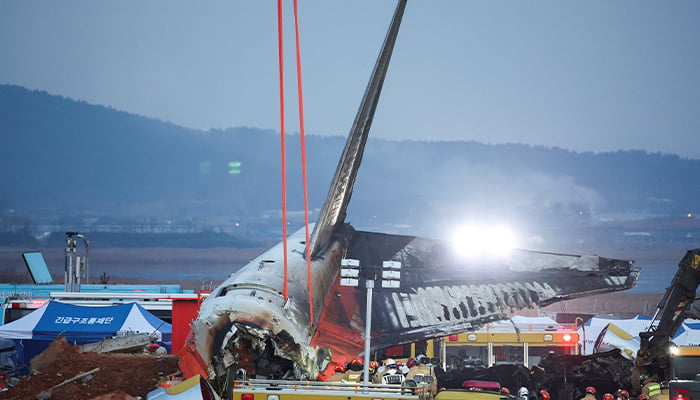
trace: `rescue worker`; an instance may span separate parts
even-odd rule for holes
[[[345,375],[346,370],[344,365],[340,364],[339,364],[335,366],[334,371],[334,375],[330,376],[327,381],[328,382],[341,382],[343,379]]]
[[[405,380],[405,376],[399,371],[397,363],[393,359],[389,358],[384,361],[384,369],[379,373],[375,376],[375,383],[390,384],[401,384]]]
[[[640,383],[642,387],[641,394],[648,397],[649,400],[653,400],[668,399],[669,396],[668,389],[662,389],[660,384],[655,376],[644,375],[640,375]]]
[[[363,381],[363,373],[364,367],[362,359],[358,357],[354,357],[348,365],[341,382],[354,383],[358,383]]]
[[[622,389],[618,389],[618,390],[616,393],[616,399],[619,400],[629,400],[630,396],[628,391]]]
[[[406,379],[412,379],[419,386],[429,386],[429,389],[434,397],[437,393],[437,380],[433,370],[430,365],[424,364],[423,361],[428,359],[424,356],[420,354],[413,362],[413,366],[411,367],[406,375]]]
[[[580,400],[596,400],[596,390],[594,387],[590,386],[587,386],[585,390],[585,396]]]
[[[377,361],[372,360],[371,362],[370,360],[369,369],[370,375],[374,375],[377,371],[379,365]]]
[[[529,390],[525,387],[521,387],[518,391],[518,395],[517,397],[522,400],[528,400],[529,394]]]
[[[396,362],[399,372],[405,376],[409,371],[409,367],[403,363],[399,360]]]

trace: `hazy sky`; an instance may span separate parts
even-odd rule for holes
[[[474,140],[489,143],[522,143],[559,147],[579,151],[640,149],[700,159],[700,1],[682,0],[666,2],[641,0],[591,1],[409,0],[371,135],[387,139],[444,140]],[[0,0],[0,83],[15,84],[200,129],[248,126],[279,130],[279,107],[276,1],[88,0],[35,1],[29,0]],[[347,135],[395,7],[395,0],[299,0],[306,134]],[[288,130],[298,132],[292,2],[285,0],[285,45]]]

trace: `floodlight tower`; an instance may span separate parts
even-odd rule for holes
[[[367,393],[369,382],[370,346],[371,333],[372,311],[372,302],[373,290],[375,286],[375,280],[379,278],[381,281],[381,287],[385,289],[396,289],[400,288],[401,263],[397,261],[384,261],[382,267],[372,266],[361,266],[359,260],[353,259],[343,259],[341,262],[341,269],[340,273],[342,286],[349,286],[358,287],[361,275],[366,278],[365,284],[366,290],[366,310],[365,333],[364,337],[365,343],[363,373],[363,390]]]
[[[66,235],[65,262],[65,272],[64,279],[66,292],[80,292],[81,278],[84,278],[87,283],[88,279],[88,262],[89,242],[83,235],[77,232],[68,231]],[[84,242],[85,252],[83,256],[77,255],[77,239],[80,239]]]

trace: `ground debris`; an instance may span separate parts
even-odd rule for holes
[[[158,387],[160,381],[170,375],[178,372],[178,357],[174,355],[131,354],[105,354],[90,352],[81,352],[79,346],[69,346],[63,337],[54,341],[50,347],[50,357],[45,357],[42,363],[33,363],[33,367],[42,366],[33,370],[31,374],[21,378],[19,384],[0,394],[0,399],[35,400],[37,395],[50,390],[53,399],[90,400],[97,398],[101,400],[121,400],[141,397],[145,399],[148,392]],[[92,374],[92,379],[87,380],[77,379],[61,386],[53,387],[75,376],[95,369],[99,367],[99,372]]]

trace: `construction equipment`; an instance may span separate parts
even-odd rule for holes
[[[696,297],[696,290],[700,282],[700,247],[688,251],[679,263],[679,268],[662,298],[658,304],[657,310],[647,331],[640,332],[641,343],[637,355],[631,381],[637,390],[641,389],[640,377],[645,375],[656,378],[657,382],[666,381],[678,381],[680,368],[673,367],[682,360],[685,365],[690,361],[693,365],[690,369],[700,374],[700,351],[690,351],[681,357],[679,353],[671,354],[678,351],[671,341],[685,319],[691,317],[697,317],[691,308]],[[684,389],[684,394],[689,398],[700,398],[700,382],[697,390],[692,393]]]

